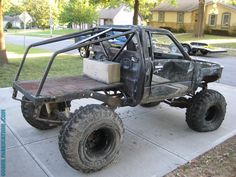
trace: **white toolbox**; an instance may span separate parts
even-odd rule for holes
[[[118,63],[113,62],[109,61],[102,61],[87,59],[83,59],[83,74],[95,80],[103,82],[109,84],[113,83],[120,82],[120,64]]]

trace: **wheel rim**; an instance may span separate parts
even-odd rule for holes
[[[86,54],[86,50],[83,46],[82,48],[81,46],[80,51],[81,56],[85,56]]]
[[[189,52],[189,50],[187,46],[183,46],[184,51],[187,53]]]
[[[211,106],[207,111],[205,116],[205,120],[209,122],[213,122],[217,120],[217,116],[219,112],[219,110],[217,106]]]
[[[90,158],[100,158],[106,156],[107,156],[112,153],[112,149],[114,148],[115,144],[115,138],[116,134],[115,133],[112,129],[104,127],[105,128],[100,128],[96,130],[95,130],[91,133],[90,133],[86,139],[85,144],[85,154]]]

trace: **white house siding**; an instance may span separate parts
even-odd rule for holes
[[[99,23],[100,25],[104,25],[104,19],[99,19]]]
[[[3,21],[3,27],[5,28],[7,23],[9,22],[7,21]]]
[[[125,7],[123,7],[116,15],[113,19],[113,24],[116,25],[132,25],[133,23],[133,11],[132,11]],[[141,19],[139,16],[138,20],[138,24],[141,24]]]

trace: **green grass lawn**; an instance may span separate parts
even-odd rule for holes
[[[55,59],[49,74],[49,77],[59,77],[80,75],[82,72],[82,60],[79,56],[71,55],[60,55]],[[20,80],[36,80],[41,79],[48,63],[50,57],[39,57],[35,58],[27,58],[20,77]],[[12,86],[12,81],[13,81],[17,71],[20,63],[22,59],[21,58],[17,58],[15,59],[9,58],[9,64],[4,65],[0,67],[0,87],[7,87]],[[8,52],[10,52],[18,54],[23,54],[24,50],[23,46],[9,43],[7,43],[6,46]],[[37,54],[51,52],[46,50],[41,49],[33,48],[30,53]]]
[[[17,54],[23,54],[25,50],[23,45],[19,45],[10,43],[6,43],[6,50],[10,52],[13,52]],[[36,54],[37,53],[47,53],[51,51],[47,50],[38,48],[32,48],[30,51],[30,53]]]
[[[50,29],[40,30],[41,29],[37,30],[26,30],[25,34],[27,35],[25,36],[35,36],[46,37],[50,37]],[[76,29],[56,29],[58,30],[53,30],[53,36],[63,35],[71,33],[77,32],[80,30]],[[16,29],[9,29],[7,33],[10,34],[18,35],[22,35],[24,34],[24,30],[20,29],[14,30]]]
[[[49,77],[59,77],[72,76],[81,75],[82,71],[82,60],[80,57],[76,56],[68,55],[64,56],[62,55],[57,58],[53,64],[49,74]],[[42,78],[44,72],[46,67],[49,60],[50,59],[46,57],[44,58],[31,58],[27,60],[26,61],[20,77],[20,80],[38,80]],[[12,86],[12,82],[18,69],[21,59],[9,59],[9,64],[2,66],[0,66],[0,87],[7,87]]]
[[[213,44],[213,46],[218,47],[219,47],[226,48],[224,47],[229,48],[236,49],[236,43],[221,43],[217,44]]]

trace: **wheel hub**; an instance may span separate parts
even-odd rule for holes
[[[114,133],[111,129],[107,128],[100,128],[100,129],[93,131],[88,137],[86,141],[85,148],[86,146],[86,154],[91,157],[98,157],[102,156],[108,152],[112,147],[114,144]]]

